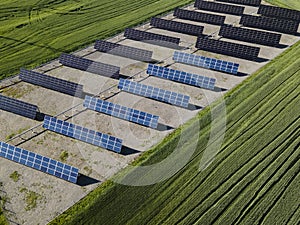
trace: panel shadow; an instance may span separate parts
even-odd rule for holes
[[[126,155],[130,155],[140,153],[140,151],[134,149],[126,146],[122,146],[121,153],[119,154],[126,156]]]
[[[158,125],[156,129],[156,130],[161,131],[166,131],[174,129],[175,128],[164,124],[158,123]]]
[[[99,183],[100,181],[96,179],[92,178],[82,174],[79,174],[79,176],[77,180],[77,183],[76,184],[80,186],[87,186],[92,184]]]

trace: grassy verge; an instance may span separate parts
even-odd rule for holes
[[[0,46],[1,50],[0,69],[0,79],[17,73],[21,67],[31,68],[39,65],[57,57],[63,52],[69,52],[79,49],[92,43],[97,39],[102,39],[118,33],[128,27],[141,23],[149,18],[190,2],[192,0],[143,0],[139,1],[129,0],[122,0],[112,1],[108,0],[58,1],[43,0],[41,1],[31,0],[19,2],[8,0],[0,2]]]
[[[210,130],[210,108],[203,110],[198,116],[166,138],[163,142],[143,155],[135,164],[149,165],[159,161],[171,153],[177,144],[180,134],[184,132],[190,138],[182,147],[182,152],[189,151],[189,144],[199,139],[197,149],[189,163],[173,177],[166,181],[154,185],[143,187],[133,187],[116,184],[109,181],[95,190],[89,195],[49,224],[185,224],[259,224],[275,224],[279,217],[281,222],[298,219],[293,217],[297,209],[297,198],[292,198],[291,194],[299,193],[296,186],[300,169],[299,159],[300,151],[299,125],[300,119],[298,113],[300,104],[298,96],[299,92],[300,58],[300,42],[262,68],[244,82],[226,95],[225,99],[227,108],[227,129],[221,150],[213,163],[203,172],[198,171],[199,164],[208,142]],[[281,203],[291,210],[280,211]],[[201,125],[201,131],[195,129],[198,121]]]
[[[266,1],[274,5],[276,5],[282,7],[289,8],[297,10],[300,10],[300,2],[297,0],[283,0],[285,1],[281,0],[268,0]]]
[[[3,225],[8,225],[8,223],[5,217],[1,208],[0,209],[0,224]]]
[[[3,209],[6,201],[6,199],[1,196],[0,197],[0,224],[3,225],[7,225],[9,224],[4,214],[4,213]],[[3,185],[1,184],[0,184],[1,187]]]

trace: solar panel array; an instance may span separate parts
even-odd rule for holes
[[[151,26],[166,30],[178,32],[186,34],[198,36],[202,34],[204,27],[191,24],[190,24],[179,22],[168,20],[157,18],[152,18],[150,24]]]
[[[299,24],[298,22],[289,20],[272,18],[257,16],[247,15],[243,15],[241,18],[240,24],[250,27],[257,28],[274,31],[291,34],[296,34],[298,29]]]
[[[0,156],[4,158],[21,164],[29,167],[43,172],[57,177],[70,182],[75,183],[77,182],[78,172],[79,170],[76,168],[66,164],[44,156],[28,151],[24,149],[13,146],[3,142],[0,142]]]
[[[281,34],[273,33],[243,28],[228,26],[222,26],[220,30],[219,35],[224,37],[226,38],[238,40],[260,44],[264,45],[275,46],[279,45],[279,43],[281,38]]]
[[[185,95],[169,91],[154,87],[123,79],[120,79],[118,86],[119,89],[124,91],[142,96],[171,104],[187,108],[189,104],[190,97]]]
[[[300,11],[284,8],[277,7],[265,5],[260,5],[258,12],[258,14],[259,14],[270,17],[280,18],[287,19],[291,20],[300,21]]]
[[[124,36],[127,38],[139,41],[143,41],[155,44],[158,44],[163,45],[167,47],[176,46],[174,45],[178,46],[180,41],[180,38],[177,38],[164,35],[156,34],[148,32],[138,30],[127,28],[125,31]]]
[[[99,51],[111,54],[129,58],[140,61],[148,62],[152,61],[152,57],[153,53],[152,51],[145,50],[133,47],[123,45],[106,41],[101,40],[97,40],[94,46],[95,49]]]
[[[210,51],[216,53],[227,55],[240,58],[252,60],[257,59],[260,49],[261,48],[234,43],[223,41],[211,39],[203,37],[198,37],[197,43],[196,44],[196,48],[200,49],[201,50]]]
[[[86,95],[85,100],[83,105],[87,108],[102,113],[126,120],[132,122],[139,124],[156,129],[158,125],[158,121],[159,117],[151,114],[134,109],[123,106],[109,102],[101,100],[102,99],[94,98]]]
[[[60,63],[66,66],[93,73],[104,76],[114,78],[119,78],[120,68],[115,66],[97,62],[87,59],[73,55],[63,53],[60,57],[59,60]]]
[[[197,8],[203,10],[207,10],[215,12],[230,14],[237,15],[241,15],[245,12],[244,11],[245,8],[241,6],[237,6],[225,4],[218,3],[205,1],[201,0],[196,0],[195,4],[193,5]]]
[[[173,56],[173,60],[176,62],[183,63],[196,66],[203,67],[209,69],[220,71],[232,74],[238,74],[239,64],[231,62],[216,59],[197,55],[190,54],[182,52],[179,52],[175,51]]]
[[[147,74],[158,77],[178,82],[195,86],[212,90],[214,90],[216,79],[202,76],[199,75],[176,70],[164,67],[161,67],[153,64],[149,64],[147,70]]]
[[[82,97],[83,93],[83,85],[78,84],[68,81],[57,78],[43,74],[36,72],[23,69],[22,68],[19,77],[22,80],[26,82],[56,91],[73,96],[80,97]]]
[[[45,116],[43,126],[44,128],[55,132],[75,139],[106,149],[119,153],[121,152],[122,144],[122,140],[112,136],[91,130],[86,128],[63,121],[53,117],[47,116]]]
[[[189,20],[211,24],[220,25],[224,24],[226,17],[224,16],[217,15],[204,13],[200,12],[186,10],[177,8],[174,12],[174,16],[178,17],[177,18]]]
[[[39,108],[35,105],[30,104],[19,100],[0,95],[0,109],[6,111],[20,115],[31,119],[35,119],[38,109]]]
[[[217,1],[230,3],[239,4],[253,6],[259,6],[261,4],[261,0],[217,0]]]

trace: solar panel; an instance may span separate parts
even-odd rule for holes
[[[260,5],[259,7],[258,14],[259,14],[270,17],[280,18],[287,19],[291,20],[300,21],[300,11],[284,8],[277,7],[273,6],[265,5]]]
[[[59,60],[60,63],[66,66],[93,73],[104,76],[114,78],[119,78],[120,68],[115,66],[97,62],[87,59],[73,55],[63,53],[60,57]]]
[[[119,89],[124,91],[142,96],[171,104],[187,108],[189,104],[190,97],[185,95],[169,91],[154,87],[123,79],[120,79],[118,86]]]
[[[299,23],[295,21],[288,20],[282,19],[272,18],[257,16],[248,15],[244,15],[241,17],[240,24],[249,27],[257,28],[261,29],[274,31],[291,34],[296,34],[298,30]]]
[[[39,108],[35,105],[30,104],[19,100],[0,95],[0,109],[6,111],[20,115],[31,119],[35,119],[38,109]]]
[[[156,129],[158,125],[158,121],[159,117],[151,114],[130,108],[120,105],[105,101],[101,100],[102,99],[95,98],[88,96],[86,96],[84,101],[83,106],[92,110],[119,118],[132,122],[139,124]]]
[[[24,149],[13,146],[3,142],[0,142],[0,156],[4,158],[21,164],[48,174],[55,176],[59,178],[73,183],[77,183],[78,171],[80,171],[76,168],[66,164],[44,156],[28,151]]]
[[[238,72],[239,64],[231,62],[216,59],[202,56],[198,55],[189,54],[187,53],[174,51],[173,60],[176,62],[183,63],[195,66],[203,67],[209,69],[220,71],[232,74],[237,74]]]
[[[196,45],[196,49],[197,48],[201,50],[209,51],[217,53],[231,56],[246,59],[253,60],[257,59],[260,49],[261,48],[234,43],[223,41],[200,37],[198,37]]]
[[[80,97],[82,97],[83,93],[83,85],[78,84],[68,81],[57,78],[43,74],[36,72],[23,69],[22,68],[19,77],[22,80],[26,82],[56,91],[73,96]]]
[[[214,90],[215,82],[216,84],[216,79],[202,76],[195,74],[185,72],[172,69],[164,67],[157,66],[153,64],[148,64],[147,74],[158,77],[178,82],[195,86],[209,89]]]
[[[156,34],[148,32],[138,30],[127,28],[125,31],[124,35],[125,37],[133,40],[149,42],[149,43],[162,45],[167,47],[178,46],[180,41],[180,38],[177,38],[164,35]]]
[[[86,128],[63,121],[49,116],[45,116],[43,126],[44,128],[55,132],[75,139],[106,149],[111,150],[120,154],[122,145],[122,140],[112,136],[91,130]]]
[[[249,29],[236,27],[228,26],[222,26],[220,30],[219,35],[223,37],[248,42],[265,45],[274,46],[278,46],[281,38],[281,34],[267,32]]]
[[[201,35],[203,31],[204,27],[191,24],[184,23],[168,20],[157,18],[152,18],[150,24],[152,26],[158,28],[181,33],[186,34],[197,36]]]
[[[261,4],[261,0],[216,0],[222,2],[226,2],[230,3],[239,4],[253,6],[259,6]]]
[[[189,20],[211,24],[220,25],[224,24],[226,17],[224,16],[217,15],[204,13],[200,12],[186,10],[177,8],[174,12],[174,16],[181,19]]]
[[[244,12],[245,7],[232,5],[218,3],[205,1],[201,0],[196,0],[195,4],[194,6],[199,9],[222,13],[237,15],[242,15]]]
[[[151,62],[153,53],[152,51],[145,50],[133,47],[122,45],[119,44],[101,40],[97,40],[94,46],[95,49],[99,51],[111,54],[129,58],[140,61],[149,62]]]

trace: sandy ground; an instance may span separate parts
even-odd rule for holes
[[[153,77],[148,77],[145,71],[148,64],[129,59],[97,52],[92,46],[74,54],[93,60],[119,66],[123,75],[128,76],[135,76],[134,80],[149,85],[189,95],[191,99],[189,108],[185,109],[120,91],[116,88],[117,80],[62,66],[56,60],[35,70],[52,76],[83,84],[85,93],[98,95],[110,101],[160,116],[158,129],[152,129],[128,122],[89,110],[85,110],[82,105],[83,100],[19,81],[17,77],[0,83],[0,92],[4,95],[14,97],[27,102],[38,105],[41,112],[52,116],[67,111],[58,118],[121,138],[126,148],[130,149],[127,154],[117,154],[43,129],[40,122],[24,118],[4,111],[0,111],[0,140],[5,141],[10,137],[38,125],[38,127],[22,136],[11,141],[9,143],[58,160],[63,150],[68,152],[66,163],[78,167],[82,175],[89,177],[79,185],[75,185],[4,159],[0,159],[1,166],[0,170],[2,186],[0,194],[6,196],[8,200],[5,206],[7,216],[12,224],[45,224],[85,196],[92,190],[133,161],[140,153],[147,150],[160,141],[176,128],[193,117],[204,107],[244,80],[252,73],[268,62],[254,62],[197,50],[197,54],[235,62],[240,64],[240,76],[236,76],[187,65],[172,62],[173,49],[126,39],[121,34],[109,40],[125,45],[132,46],[153,51],[153,59],[161,61],[160,66],[168,65],[172,68],[216,78],[218,91],[206,90]],[[182,42],[179,46],[191,48],[181,50],[192,54],[195,50],[196,37],[152,28],[147,24],[137,29],[146,29],[150,32],[180,37]],[[261,47],[260,58],[271,59],[283,52],[287,48],[275,48],[252,44],[248,45]],[[297,42],[299,37],[283,34],[281,44],[289,46]],[[37,198],[36,207],[28,210],[27,196],[31,191],[36,193]],[[184,21],[192,24],[205,25],[205,34],[218,33],[219,27],[213,25]],[[226,23],[238,23],[239,17],[226,15]],[[10,176],[15,170],[21,175],[17,182],[13,181]],[[246,7],[246,14],[256,13],[257,8]],[[168,14],[166,18],[181,21]],[[238,41],[230,40],[234,42],[243,43]]]

